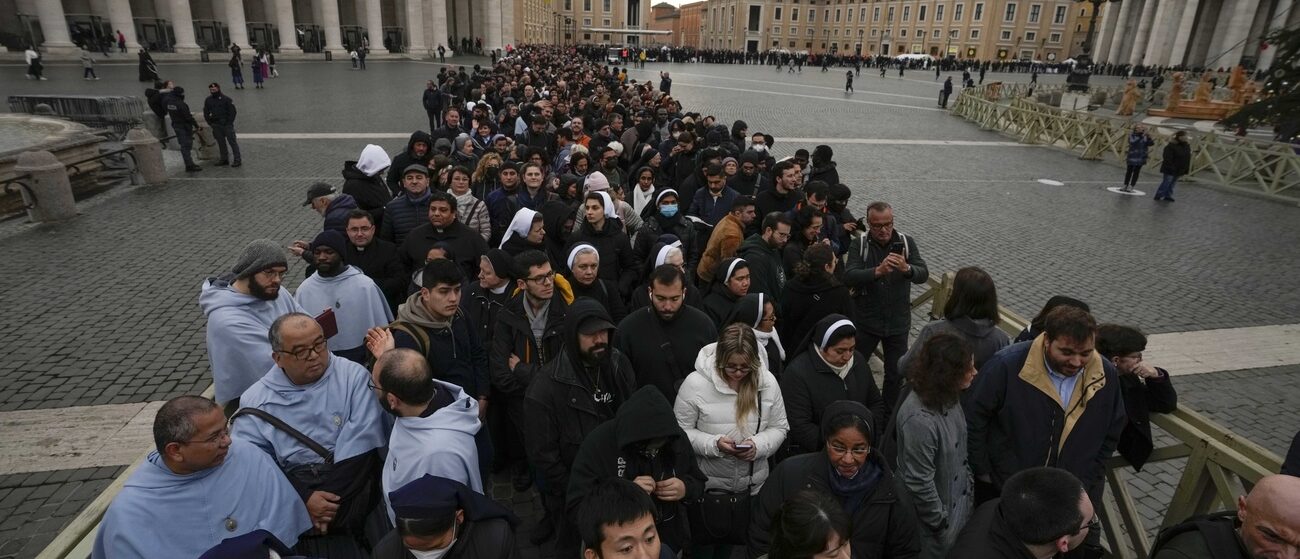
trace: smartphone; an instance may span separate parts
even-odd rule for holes
[[[905,247],[903,241],[896,241],[891,243],[889,249],[890,253],[903,254]]]
[[[314,318],[321,327],[325,338],[329,339],[338,333],[338,329],[336,316],[332,308],[328,308]]]
[[[741,450],[748,450],[753,448],[752,444],[737,443],[735,446],[736,449]]]

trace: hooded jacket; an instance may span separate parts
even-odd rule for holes
[[[767,241],[760,235],[752,235],[741,243],[735,255],[743,258],[748,262],[751,275],[750,293],[757,293],[761,292],[772,298],[779,309],[784,302],[786,280],[782,256],[780,250],[770,247]]]
[[[570,472],[584,439],[599,425],[613,418],[615,411],[635,390],[631,364],[617,348],[611,345],[607,362],[600,366],[600,387],[613,398],[607,405],[600,405],[593,398],[593,389],[589,383],[590,373],[582,363],[578,348],[577,329],[582,322],[593,317],[609,319],[608,313],[594,300],[578,299],[569,307],[564,324],[564,347],[557,357],[545,365],[527,389],[525,404],[525,445],[529,462],[543,478],[549,495],[561,500],[569,484]]]
[[[216,402],[223,403],[239,398],[247,388],[258,381],[273,367],[272,352],[267,333],[272,323],[281,316],[293,312],[304,312],[283,284],[276,299],[268,301],[236,291],[231,285],[232,277],[222,276],[207,279],[202,285],[198,303],[207,319],[206,345],[215,388]]]
[[[898,369],[906,374],[909,364],[927,340],[936,335],[943,333],[956,335],[962,338],[973,352],[975,367],[980,368],[996,353],[1011,343],[1008,335],[1000,329],[995,321],[988,319],[972,319],[965,316],[950,320],[945,319],[928,323],[924,326],[905,354],[899,359]]]
[[[618,326],[610,342],[627,356],[636,374],[636,383],[638,387],[650,385],[658,388],[667,399],[674,400],[681,382],[694,368],[695,360],[700,349],[717,340],[717,330],[713,323],[703,311],[684,303],[670,323],[664,323],[652,306],[646,305],[633,310]]]
[[[368,211],[374,218],[376,228],[382,228],[385,206],[393,199],[393,195],[380,177],[380,173],[391,164],[389,157],[379,146],[371,144],[365,147],[357,161],[346,161],[342,173],[344,181],[342,192],[351,196],[355,199],[359,208]]]
[[[358,208],[356,200],[350,195],[344,193],[339,195],[329,202],[324,217],[323,231],[334,231],[345,232],[348,216],[351,211]]]
[[[661,393],[652,387],[641,387],[619,409],[615,418],[596,427],[583,442],[574,462],[567,492],[567,509],[572,512],[599,480],[614,477],[630,480],[646,475],[658,481],[676,478],[685,483],[686,493],[682,500],[671,502],[654,499],[659,511],[656,525],[665,544],[674,549],[683,549],[690,540],[685,504],[703,495],[708,477],[699,469],[689,439],[678,425],[671,406]],[[646,443],[656,439],[667,439],[652,458],[643,452]]]
[[[879,454],[872,452],[863,468],[871,467],[879,471],[881,475],[849,515],[852,531],[850,539],[852,559],[912,559],[918,556],[920,545],[917,531],[919,525],[911,500],[899,481]],[[804,490],[817,490],[841,502],[844,498],[833,491],[830,479],[832,468],[826,452],[822,451],[792,457],[780,463],[752,504],[749,557],[755,558],[767,553],[771,540],[771,519],[785,501]]]
[[[393,197],[402,193],[401,180],[403,172],[409,165],[417,163],[429,167],[435,154],[433,137],[427,132],[417,130],[412,133],[404,150],[391,158],[391,164],[385,181]],[[423,156],[416,156],[413,149],[416,142],[424,142],[427,149]]]
[[[427,475],[444,477],[458,481],[477,491],[482,492],[483,481],[480,477],[479,457],[475,439],[482,426],[478,416],[478,404],[460,387],[450,383],[435,380],[436,390],[448,392],[451,403],[439,408],[427,417],[415,416],[396,418],[389,440],[388,450],[382,473],[384,507],[391,521],[393,516],[388,493],[396,491],[408,483]]]
[[[773,456],[781,446],[789,429],[782,396],[776,377],[769,370],[761,369],[758,373],[758,408],[746,416],[744,428],[737,426],[736,415],[737,392],[726,384],[717,369],[717,343],[701,348],[695,363],[695,370],[685,379],[674,404],[674,411],[678,424],[688,437],[702,472],[708,476],[707,488],[736,492],[748,491],[757,495],[767,477],[769,470],[767,458]],[[756,449],[756,460],[751,463],[723,453],[716,444],[723,435],[737,443],[752,438]]]
[[[709,316],[719,331],[725,326],[724,321],[733,311],[740,297],[735,296],[725,284],[715,280],[710,286],[709,293],[703,297],[702,310]]]
[[[996,498],[976,508],[970,519],[955,541],[949,557],[965,559],[1034,559],[1034,555],[1029,550],[1014,534],[1000,507],[1001,499]]]
[[[1095,502],[1100,502],[1104,479],[1105,461],[1115,450],[1126,421],[1120,386],[1112,364],[1095,353],[1080,372],[1070,402],[1062,402],[1048,372],[1045,355],[1046,337],[1044,333],[1033,340],[1006,347],[985,363],[963,402],[967,417],[971,466],[976,476],[989,475],[999,488],[1014,473],[1031,467],[1048,466],[1065,469],[1078,477]]]

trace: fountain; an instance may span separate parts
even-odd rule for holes
[[[67,164],[91,158],[100,153],[100,145],[106,139],[86,126],[51,116],[0,113],[0,182],[19,174],[14,170],[19,154],[28,151],[49,151],[61,162]],[[74,192],[78,196],[97,189],[96,176],[101,166],[100,162],[96,161],[77,166],[70,176]],[[23,209],[21,197],[16,191],[0,193],[0,215],[6,215]]]

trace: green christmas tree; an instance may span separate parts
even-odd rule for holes
[[[1300,136],[1300,29],[1281,29],[1267,36],[1267,48],[1278,49],[1272,64],[1266,71],[1258,100],[1245,106],[1238,112],[1224,119],[1223,124],[1233,127],[1244,126],[1277,127],[1277,141],[1292,141]]]

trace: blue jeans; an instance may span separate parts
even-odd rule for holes
[[[1176,175],[1164,174],[1161,182],[1155,195],[1155,199],[1159,199],[1171,197],[1174,188],[1178,178]]]

